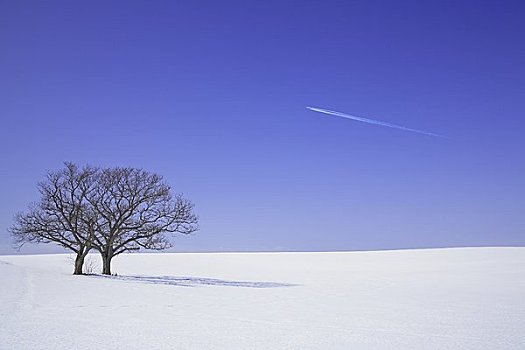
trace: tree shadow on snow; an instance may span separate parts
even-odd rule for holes
[[[94,275],[97,277],[118,280],[152,284],[158,284],[188,287],[193,287],[201,285],[224,286],[233,287],[256,288],[272,288],[298,286],[295,284],[272,282],[244,281],[235,281],[209,278],[193,277],[160,276],[135,276],[131,275],[127,276],[116,276]]]

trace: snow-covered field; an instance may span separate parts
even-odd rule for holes
[[[119,256],[113,263],[118,277],[73,276],[71,263],[67,255],[0,256],[0,349],[354,349],[525,349],[525,248],[460,248],[452,249],[325,253],[214,253],[192,254],[136,254]]]

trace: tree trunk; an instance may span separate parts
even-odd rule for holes
[[[88,249],[81,248],[77,253],[75,260],[74,273],[74,275],[82,275],[83,273],[83,269],[84,261],[86,256],[89,251]]]
[[[111,275],[111,260],[113,256],[111,253],[107,252],[102,254],[103,265],[103,269],[102,274],[107,275]]]

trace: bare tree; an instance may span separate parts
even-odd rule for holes
[[[44,180],[37,185],[41,196],[40,201],[32,204],[27,212],[16,214],[14,224],[9,230],[15,239],[16,244],[20,247],[26,243],[55,243],[76,253],[74,274],[82,274],[82,267],[86,256],[92,247],[92,243],[95,233],[97,220],[95,211],[91,209],[87,197],[95,188],[95,179],[99,169],[87,166],[82,169],[72,163],[65,163],[65,169],[49,172]]]
[[[175,233],[189,234],[197,230],[197,218],[193,211],[193,204],[181,195],[172,196],[170,186],[163,182],[162,177],[143,170],[131,168],[112,168],[102,169],[91,167],[80,168],[72,163],[65,163],[65,168],[59,171],[49,172],[44,180],[38,184],[41,197],[40,201],[30,206],[29,211],[15,215],[15,224],[9,229],[19,247],[26,243],[55,243],[76,253],[74,274],[81,274],[85,258],[90,250],[94,248],[101,253],[103,261],[103,274],[111,274],[111,261],[114,256],[124,252],[138,250],[142,248],[160,250],[171,247],[170,234]]]
[[[193,211],[193,204],[181,195],[172,196],[170,186],[165,183],[160,175],[155,174],[139,169],[118,167],[101,170],[97,175],[97,185],[94,191],[89,192],[87,199],[97,216],[96,233],[92,243],[95,248],[101,253],[103,261],[103,274],[111,274],[111,262],[113,257],[124,252],[138,250],[142,248],[160,250],[171,247],[169,234],[174,233],[188,234],[197,230],[197,218]]]

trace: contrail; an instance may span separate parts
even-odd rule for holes
[[[312,107],[305,107],[308,109],[317,112],[341,117],[362,122],[372,124],[384,126],[417,133],[423,134],[431,136],[440,137],[446,138],[446,136],[420,130],[409,128],[388,123],[376,120],[350,115],[343,113],[335,111],[318,108]]]

